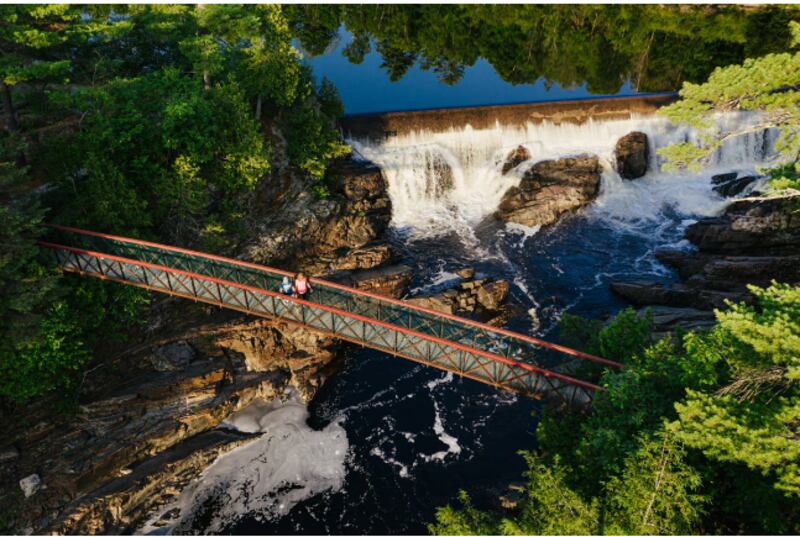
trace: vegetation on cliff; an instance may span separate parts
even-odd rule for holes
[[[699,84],[685,83],[680,92],[681,99],[675,103],[658,111],[675,123],[683,123],[692,126],[699,135],[697,141],[680,143],[660,150],[660,154],[668,159],[672,168],[686,168],[697,170],[708,164],[713,154],[727,141],[746,132],[752,132],[770,128],[778,129],[780,134],[776,144],[776,151],[791,163],[800,159],[800,106],[800,51],[800,24],[792,20],[790,27],[792,32],[791,51],[770,54],[754,59],[748,59],[742,64],[716,69],[705,83]],[[732,130],[719,125],[716,115],[722,112],[753,113],[753,122],[742,122],[742,127]]]
[[[0,84],[3,100],[4,133],[0,134],[0,187],[4,204],[0,216],[4,249],[0,262],[4,301],[0,310],[4,337],[0,349],[0,396],[18,401],[75,384],[100,334],[113,334],[115,321],[136,317],[137,309],[146,303],[145,294],[95,282],[77,282],[58,276],[34,246],[44,220],[218,250],[237,242],[259,186],[282,158],[306,175],[322,196],[325,192],[322,180],[329,160],[348,153],[333,122],[343,111],[334,87],[326,81],[317,84],[293,43],[288,21],[281,6],[199,5],[163,5],[99,6],[59,5],[9,5],[0,7]],[[285,140],[288,146],[276,149]]]

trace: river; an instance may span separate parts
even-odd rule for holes
[[[693,135],[656,117],[636,117],[626,120],[557,125],[546,124],[476,130],[466,126],[444,132],[414,131],[377,143],[351,139],[360,154],[383,167],[393,204],[392,241],[406,263],[416,268],[411,294],[432,292],[455,279],[457,269],[471,265],[481,274],[512,281],[511,299],[522,312],[508,322],[511,329],[557,341],[557,320],[566,312],[604,320],[626,305],[609,291],[609,281],[630,277],[675,277],[652,256],[657,246],[690,247],[681,240],[685,227],[699,217],[716,214],[728,203],[711,190],[710,176],[716,171],[751,170],[770,155],[771,134],[756,134],[732,141],[719,152],[711,169],[701,174],[673,174],[662,171],[656,149]],[[536,402],[374,351],[350,348],[343,370],[331,378],[308,409],[292,401],[252,408],[228,420],[227,426],[264,433],[260,440],[221,457],[180,498],[183,519],[172,531],[247,534],[424,534],[437,506],[454,502],[460,489],[468,490],[479,504],[503,493],[509,483],[519,479],[526,466],[517,451],[536,448]],[[605,163],[600,196],[590,207],[543,230],[503,224],[490,218],[505,190],[520,178],[499,173],[504,155],[522,143],[532,152],[532,161],[584,152],[594,153]],[[623,181],[609,165],[615,141],[632,130],[646,131],[651,143],[650,173],[636,181]],[[349,111],[363,111],[386,104],[378,97],[359,107],[353,104],[363,92],[332,76],[341,89]],[[453,177],[444,182],[435,162],[445,162]],[[413,102],[420,107],[440,104],[436,95]],[[730,117],[722,121],[747,122],[747,117]],[[388,96],[398,109],[407,105]],[[373,65],[373,76],[382,76]]]

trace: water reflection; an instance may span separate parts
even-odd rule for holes
[[[746,58],[784,50],[789,46],[788,20],[800,18],[800,12],[793,7],[771,6],[758,9],[738,6],[577,5],[286,5],[297,41],[310,56],[317,76],[332,78],[342,95],[349,113],[399,109],[488,104],[584,97],[594,95],[678,90],[683,81],[701,82],[718,66],[741,62]]]

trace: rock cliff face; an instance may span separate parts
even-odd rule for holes
[[[99,352],[104,356],[84,377],[78,413],[73,418],[54,412],[46,400],[0,416],[0,502],[6,521],[18,532],[111,533],[131,531],[150,510],[162,504],[196,476],[219,455],[252,439],[248,436],[215,429],[223,419],[257,399],[268,401],[292,391],[309,402],[327,377],[337,370],[342,358],[340,342],[318,332],[279,321],[248,317],[172,298],[159,297],[146,330],[132,332],[128,348],[110,347]],[[400,297],[410,279],[410,271],[396,268],[364,275],[360,270],[385,264],[393,255],[384,235],[392,213],[384,179],[378,168],[343,159],[330,170],[330,199],[316,200],[302,184],[302,178],[282,167],[260,187],[258,206],[251,212],[252,242],[239,250],[243,258],[319,274],[344,271],[363,288]]]
[[[336,370],[340,357],[337,341],[318,333],[299,329],[278,321],[250,318],[184,302],[169,301],[161,306],[160,319],[180,318],[180,322],[153,326],[149,337],[127,349],[117,349],[116,356],[86,374],[78,414],[71,418],[53,412],[46,400],[18,411],[13,420],[4,415],[2,444],[13,447],[18,456],[1,464],[3,506],[18,504],[15,527],[20,531],[71,533],[109,533],[129,530],[153,507],[167,500],[177,485],[199,474],[217,455],[248,440],[248,436],[212,430],[225,418],[256,399],[270,401],[292,388],[308,402],[328,375]],[[42,489],[23,501],[16,481],[33,473],[41,478]]]
[[[746,284],[767,286],[773,281],[796,284],[800,282],[800,196],[778,198],[751,199],[733,202],[721,217],[703,219],[688,228],[684,236],[697,247],[697,252],[666,250],[656,252],[657,259],[676,269],[683,281],[679,283],[667,283],[659,281],[621,281],[612,283],[612,290],[639,307],[655,306],[654,311],[666,330],[678,325],[686,327],[708,326],[714,323],[713,309],[726,307],[725,300],[750,302],[752,298]]]
[[[596,198],[599,191],[601,172],[598,157],[591,155],[578,156],[538,162],[525,172],[519,186],[510,188],[504,196],[495,215],[500,219],[533,227],[554,223],[562,214],[578,209]],[[512,159],[518,156],[515,152],[509,162],[514,163]]]

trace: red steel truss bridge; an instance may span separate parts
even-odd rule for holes
[[[51,235],[39,245],[52,251],[58,263],[64,270],[127,284],[247,313],[311,327],[335,337],[534,398],[557,398],[569,404],[587,405],[601,387],[568,375],[584,360],[607,367],[621,368],[619,363],[521,334],[319,279],[311,279],[314,290],[308,301],[282,295],[278,291],[282,277],[292,275],[282,270],[176,247],[60,226],[52,226]]]

